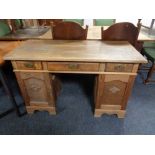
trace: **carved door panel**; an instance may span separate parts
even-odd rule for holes
[[[96,108],[110,109],[114,109],[117,110],[121,109],[123,104],[124,104],[125,100],[124,99],[128,96],[127,89],[129,89],[128,82],[130,78],[130,76],[128,75],[99,75],[96,80]]]
[[[49,77],[48,73],[31,73],[26,72],[22,73],[19,73],[18,80],[22,93],[23,94],[24,94],[25,101],[27,106],[45,106],[50,105],[54,106],[55,99],[54,94],[52,87],[52,84]]]

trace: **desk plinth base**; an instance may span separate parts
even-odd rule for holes
[[[26,106],[27,112],[28,114],[32,114],[36,111],[48,111],[50,115],[51,114],[54,114],[55,116],[56,112],[56,108],[54,107],[45,107],[31,106]]]
[[[95,117],[99,117],[103,114],[109,114],[110,115],[115,114],[119,117],[117,118],[124,118],[125,116],[125,112],[127,111],[123,110],[111,110],[99,109],[95,109],[94,115]]]

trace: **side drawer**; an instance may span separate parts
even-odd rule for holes
[[[106,63],[106,67],[105,71],[108,72],[132,72],[133,68],[133,64],[129,64],[115,63]]]
[[[42,65],[41,62],[37,61],[16,61],[16,65],[17,69],[26,70],[41,70],[42,69]]]
[[[88,63],[72,62],[48,62],[47,64],[48,70],[53,71],[89,71],[93,72],[94,71],[98,71],[99,69],[99,63]]]

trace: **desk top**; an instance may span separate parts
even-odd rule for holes
[[[106,41],[106,42],[101,41],[89,40],[82,41],[64,40],[29,40],[25,42],[20,46],[4,57],[5,60],[20,60],[41,61],[66,61],[93,62],[115,62],[134,63],[145,63],[147,62],[145,58],[132,46],[127,42]]]
[[[10,41],[12,42],[8,41],[0,41],[0,64],[1,66],[4,62],[3,58],[4,56],[5,55],[18,46],[19,46],[20,42],[16,41]]]

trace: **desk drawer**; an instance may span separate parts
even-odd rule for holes
[[[113,63],[106,63],[106,72],[132,72],[133,68],[133,64],[127,64]]]
[[[48,62],[47,65],[48,66],[48,70],[53,71],[89,71],[93,72],[94,71],[98,71],[99,69],[99,64],[97,63],[84,63],[76,62],[78,63],[74,62]]]
[[[41,62],[35,61],[16,61],[17,69],[26,70],[41,70],[42,69],[42,65]]]

